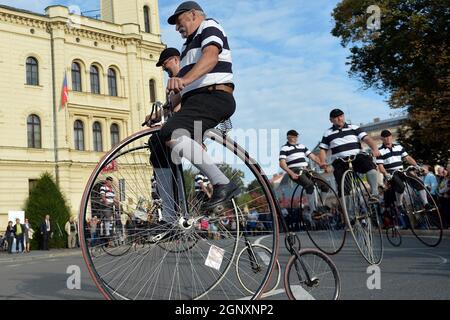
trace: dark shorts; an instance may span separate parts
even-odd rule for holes
[[[371,170],[376,170],[376,166],[373,160],[369,155],[363,154],[357,154],[352,164],[355,171],[360,174],[364,174]],[[339,195],[341,195],[341,182],[343,175],[349,168],[349,164],[337,158],[332,164],[334,171],[333,173],[338,187]]]
[[[235,111],[236,105],[233,95],[222,91],[211,91],[213,92],[196,93],[192,94],[188,93],[184,95],[181,105],[181,110],[173,115],[163,126],[160,132],[160,139],[165,142],[183,136],[188,136],[201,144],[203,140],[203,136],[206,131],[215,127],[221,122],[231,117]]]
[[[313,172],[311,172],[303,171],[296,182],[297,183],[301,185],[306,191],[307,194],[312,194],[314,191],[314,183],[312,180],[311,173],[314,178],[320,179],[321,178],[317,173]],[[323,192],[328,192],[328,186],[325,184],[320,181],[322,180],[316,180],[317,185],[321,190]],[[299,174],[302,169],[300,168],[291,168],[291,170],[297,174]]]
[[[390,182],[390,184],[393,190],[397,193],[403,193],[405,190],[405,182],[406,182],[416,190],[420,191],[425,189],[424,188],[423,184],[419,181],[411,177],[406,174],[395,172],[393,175],[392,179]]]

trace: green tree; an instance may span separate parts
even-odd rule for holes
[[[242,189],[244,188],[244,179],[245,175],[244,172],[238,169],[233,168],[229,165],[223,163],[218,165],[218,168],[223,172],[226,177],[232,181]]]
[[[66,200],[61,192],[55,183],[51,174],[46,172],[39,179],[31,191],[30,195],[26,201],[24,210],[30,224],[35,231],[33,239],[31,243],[32,248],[37,249],[40,241],[42,240],[40,232],[40,225],[45,218],[45,214],[49,214],[54,236],[50,239],[49,244],[50,248],[65,248],[67,243],[67,236],[64,230],[65,223],[70,219],[70,208],[66,205]]]
[[[342,46],[350,49],[349,63],[350,67],[349,73],[351,77],[359,78],[366,88],[374,88],[381,94],[387,95],[390,107],[407,111],[408,115],[407,127],[400,135],[401,142],[408,146],[411,154],[419,160],[427,162],[445,162],[449,159],[450,139],[450,59],[449,45],[450,7],[447,0],[382,0],[375,2],[381,10],[381,28],[376,31],[369,30],[367,22],[371,14],[367,12],[367,8],[375,3],[370,0],[343,0],[337,5],[332,14],[335,24],[331,34],[341,39]]]

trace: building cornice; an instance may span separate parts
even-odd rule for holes
[[[19,11],[15,11],[11,9],[0,7],[0,22],[4,22],[34,28],[45,30],[48,32],[51,30],[64,30],[65,34],[69,34],[77,37],[119,45],[123,46],[128,45],[144,46],[151,49],[162,50],[165,46],[159,42],[151,42],[143,40],[141,34],[129,34],[119,33],[112,31],[103,30],[87,25],[81,25],[81,27],[74,27],[70,26],[69,21],[66,17],[55,17],[49,18],[48,16],[42,15]]]

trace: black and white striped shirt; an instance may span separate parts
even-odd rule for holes
[[[288,142],[282,147],[280,151],[279,160],[285,160],[288,167],[289,168],[308,167],[308,156],[312,153],[302,144],[293,145]]]
[[[153,174],[151,178],[151,192],[153,193],[157,193],[157,184],[155,175]]]
[[[182,77],[188,73],[201,58],[203,49],[210,45],[216,45],[219,49],[219,59],[217,65],[208,73],[184,88],[181,93],[183,95],[188,92],[196,89],[216,84],[220,84],[233,83],[232,62],[231,53],[227,37],[224,30],[219,24],[218,22],[212,19],[206,19],[201,24],[195,33],[188,37],[182,49],[181,58],[180,71],[177,77]]]
[[[203,192],[202,187],[203,184],[206,188],[210,182],[207,176],[201,174],[197,174],[194,179],[195,183],[195,192]]]
[[[334,126],[329,129],[325,132],[321,142],[319,146],[322,149],[327,150],[331,149],[331,162],[339,158],[343,158],[355,155],[361,152],[362,148],[360,141],[369,134],[365,132],[358,126],[345,123],[344,127],[341,130]]]
[[[388,173],[392,173],[396,170],[403,168],[403,159],[409,155],[400,144],[393,144],[391,148],[386,147],[383,143],[379,148],[381,155],[380,157],[377,157],[376,164],[382,164]]]
[[[113,204],[115,196],[115,193],[112,187],[108,187],[107,185],[103,185],[100,189],[100,194],[101,196],[105,195],[106,200],[106,204],[110,205]]]

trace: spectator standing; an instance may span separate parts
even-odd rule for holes
[[[65,230],[68,236],[68,248],[71,249],[75,248],[76,246],[76,242],[78,231],[77,224],[75,221],[74,217],[70,217],[69,221],[66,222],[65,226]]]
[[[20,219],[18,218],[16,218],[16,223],[14,226],[14,233],[16,241],[16,253],[22,252],[20,253],[22,253],[25,251],[24,240],[25,226],[24,225],[20,223]]]
[[[24,222],[25,228],[24,239],[26,251],[28,254],[30,251],[30,243],[33,238],[34,231],[31,227],[28,219],[25,219],[25,224]]]
[[[41,223],[40,228],[40,232],[42,237],[42,241],[41,248],[43,250],[49,251],[49,247],[48,243],[52,232],[52,228],[50,220],[50,216],[48,214],[45,216],[45,220]]]
[[[430,193],[434,198],[438,196],[438,189],[437,191],[438,186],[438,182],[435,175],[431,172],[431,168],[428,164],[423,166],[424,175],[423,180],[424,184]]]
[[[12,221],[9,221],[8,224],[6,231],[5,236],[8,246],[8,253],[11,254],[12,252],[12,248],[15,236],[14,230],[13,223]]]

